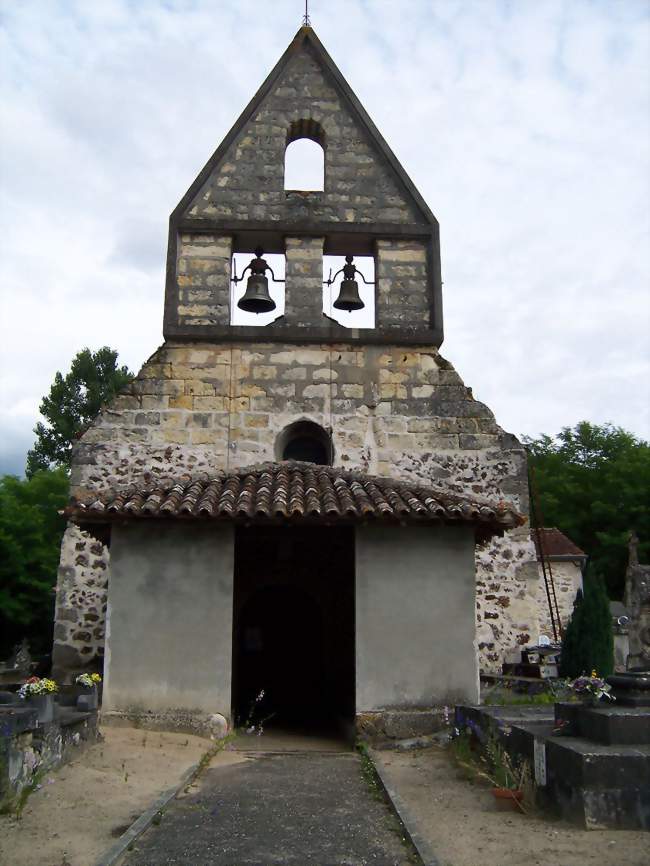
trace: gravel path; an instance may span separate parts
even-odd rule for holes
[[[319,753],[302,752],[290,754],[250,753],[247,760],[228,766],[217,766],[207,770],[195,791],[177,801],[165,812],[159,825],[149,829],[124,860],[124,866],[166,866],[170,864],[260,866],[286,864],[324,866],[362,866],[369,863],[378,866],[404,866],[418,862],[403,839],[400,825],[381,797],[363,775],[363,765],[359,756],[351,752]]]

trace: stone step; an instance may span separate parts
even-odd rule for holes
[[[605,745],[650,745],[650,708],[609,705],[589,707],[573,703],[557,703],[555,707],[556,725],[563,724],[567,734]]]
[[[576,821],[588,829],[650,829],[650,745],[634,746],[604,745],[570,737],[555,737],[546,741],[546,770],[547,782],[545,796],[548,804],[558,809],[565,818]]]
[[[645,787],[650,797],[650,745],[606,745],[590,742],[580,738],[562,736],[548,739],[546,743],[546,760],[548,775],[559,774],[569,784],[583,788],[592,788],[601,786],[605,788]]]

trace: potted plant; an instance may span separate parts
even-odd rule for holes
[[[86,711],[96,710],[98,705],[98,700],[97,687],[101,680],[101,676],[97,673],[83,673],[76,677],[75,683],[83,689],[82,693],[77,697],[77,705],[78,709]]]
[[[481,759],[488,765],[484,775],[493,785],[492,792],[498,810],[514,810],[519,809],[523,811],[524,788],[529,772],[529,763],[523,760],[517,761],[512,758],[501,744],[495,737],[491,736],[486,743],[485,756]]]
[[[480,724],[470,718],[465,720],[458,711],[455,718],[459,724],[452,735],[452,742],[457,763],[473,776],[477,775],[491,783],[497,810],[513,810],[518,809],[524,812],[524,792],[530,783],[530,763],[524,759],[513,759],[502,744],[495,730],[485,731]],[[501,735],[507,738],[511,732],[511,727],[497,722],[497,727]],[[476,751],[480,751],[480,757],[476,757]]]
[[[37,710],[39,723],[48,723],[53,721],[54,715],[54,696],[58,690],[58,685],[53,679],[34,677],[29,678],[21,687],[18,692],[19,697],[32,707]]]
[[[583,675],[573,680],[568,682],[568,686],[571,690],[584,704],[591,705],[596,705],[604,698],[615,701],[615,697],[611,693],[611,686],[602,678],[598,676],[596,670],[592,670],[591,675]]]

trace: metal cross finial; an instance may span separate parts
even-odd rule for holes
[[[302,21],[302,25],[306,27],[310,27],[311,25],[308,8],[308,0],[305,0],[305,12]]]

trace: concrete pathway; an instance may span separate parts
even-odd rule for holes
[[[206,771],[195,789],[171,805],[165,812],[159,825],[151,827],[124,859],[124,866],[273,866],[282,864],[324,866],[403,866],[420,862],[403,838],[402,828],[376,788],[364,777],[362,760],[359,755],[328,743],[318,752],[313,741],[298,751],[289,739],[268,738],[266,752],[261,742],[240,740],[233,751],[223,754],[224,760]]]

